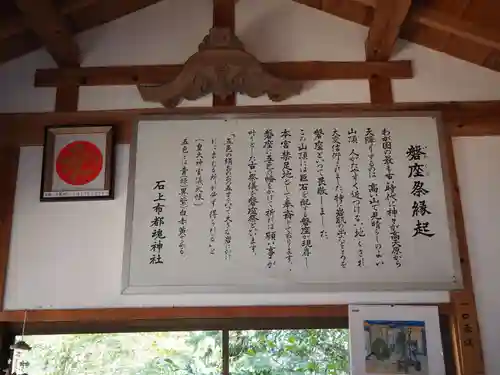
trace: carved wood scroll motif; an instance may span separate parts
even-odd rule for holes
[[[274,102],[282,101],[301,92],[304,85],[300,82],[283,80],[266,72],[261,63],[252,55],[245,51],[243,43],[227,28],[212,28],[199,47],[198,51],[187,60],[182,70],[173,81],[167,82],[161,85],[137,85],[138,89],[144,101],[161,103],[165,107],[176,107],[183,99],[192,100],[198,99],[209,94],[213,94],[224,99],[234,92],[247,95],[253,98],[266,95]]]

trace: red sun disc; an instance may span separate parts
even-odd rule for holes
[[[56,170],[57,174],[65,183],[76,186],[86,185],[96,179],[102,171],[103,165],[103,156],[99,148],[93,143],[86,141],[75,141],[68,144],[61,149],[56,160]]]

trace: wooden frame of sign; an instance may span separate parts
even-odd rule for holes
[[[50,126],[45,129],[45,136],[43,157],[42,180],[40,194],[40,201],[96,200],[114,199],[114,137],[113,126],[81,125],[83,126]]]
[[[460,266],[458,257],[453,208],[448,170],[448,164],[445,141],[446,133],[439,113],[432,111],[415,112],[409,113],[402,112],[397,114],[391,113],[379,113],[369,112],[345,116],[341,114],[326,111],[307,114],[300,114],[292,112],[277,115],[270,113],[263,113],[256,115],[237,114],[231,115],[196,116],[190,115],[140,116],[139,121],[149,121],[168,120],[172,121],[179,120],[229,120],[233,119],[260,120],[273,120],[288,119],[291,123],[295,120],[307,118],[312,119],[339,119],[349,117],[353,120],[364,118],[411,118],[432,118],[435,123],[437,135],[437,147],[441,163],[445,201],[444,214],[449,222],[450,245],[453,250],[452,260],[454,272],[453,280],[445,287],[441,285],[428,284],[417,286],[408,281],[403,288],[429,290],[459,289],[462,285],[461,281]],[[225,293],[234,288],[237,283],[230,282],[231,286],[221,285],[204,286],[205,284],[196,282],[196,288],[191,288],[188,280],[173,288],[164,280],[157,285],[146,285],[140,283],[141,287],[136,287],[132,280],[130,268],[123,276],[123,286],[125,294],[132,294],[169,293],[175,294],[188,291],[219,292]],[[128,250],[125,254],[125,264],[131,268],[131,259],[135,259],[132,253],[132,239],[127,237],[126,242]],[[368,291],[356,289],[361,286],[344,286],[347,290],[335,289],[334,284],[325,283],[320,286],[330,291],[345,291],[349,290]],[[401,290],[401,286],[385,283],[380,283],[378,291]],[[132,222],[131,213],[134,207],[127,207],[127,222]],[[135,163],[135,158],[131,158],[131,175],[134,179]],[[324,291],[312,287],[308,284],[307,291]],[[370,290],[375,290],[371,282],[361,288],[370,286]],[[133,136],[132,148],[134,151],[137,146]],[[125,232],[131,236],[133,231],[131,227]],[[208,259],[204,259],[203,264],[211,264]],[[129,192],[134,191],[132,183],[129,187]],[[172,258],[164,264],[172,264]],[[297,128],[298,124],[295,123],[292,127]],[[269,292],[269,285],[264,289]],[[142,174],[140,180],[145,181]],[[251,289],[252,292],[258,292],[258,290]],[[287,292],[293,291],[286,287]],[[158,129],[164,129],[164,124]],[[139,199],[133,199],[136,204]],[[300,290],[292,289],[295,293]],[[236,289],[239,293],[243,289]],[[249,292],[248,288],[244,290]]]

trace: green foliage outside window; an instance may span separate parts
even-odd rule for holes
[[[33,348],[31,352],[23,352],[16,358],[18,373],[26,373],[30,375],[217,375],[222,374],[222,331],[191,331],[180,332],[50,335],[24,337]],[[348,330],[328,329],[302,329],[300,330],[264,330],[230,331],[229,353],[230,363],[230,371],[232,375],[273,375],[306,374],[344,375],[348,373]]]

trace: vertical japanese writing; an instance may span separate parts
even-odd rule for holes
[[[392,250],[392,257],[398,268],[402,266],[402,259],[401,244],[398,220],[398,213],[397,205],[398,201],[396,185],[394,181],[394,174],[393,169],[394,161],[392,155],[392,138],[391,131],[385,127],[382,131],[382,147],[384,154],[383,162],[385,171],[385,199],[387,202],[388,208],[386,213],[390,220],[389,230]]]
[[[217,212],[216,208],[217,192],[217,175],[216,171],[217,161],[217,143],[216,138],[212,138],[211,168],[210,183],[211,181],[210,192],[210,209],[209,213],[210,223],[209,251],[211,255],[215,254],[216,228],[216,224]]]
[[[336,205],[335,215],[336,219],[337,235],[337,240],[340,246],[340,252],[341,268],[347,268],[347,258],[345,253],[346,235],[346,231],[345,229],[346,223],[344,207],[344,192],[340,180],[341,179],[340,172],[341,168],[340,164],[341,152],[341,137],[338,129],[334,129],[332,133],[332,158],[335,164],[334,168],[335,178],[335,194],[334,198]]]
[[[187,194],[188,186],[188,147],[189,143],[188,138],[184,138],[181,144],[181,149],[182,159],[181,163],[180,184],[179,198],[180,208],[180,217],[178,221],[179,225],[178,234],[179,239],[179,243],[178,247],[181,255],[184,255],[186,250],[185,238],[187,234],[187,221],[188,217],[187,212],[188,192]]]
[[[247,214],[248,216],[248,223],[249,227],[248,232],[250,242],[249,246],[253,253],[256,254],[256,249],[257,245],[256,241],[257,233],[257,223],[259,219],[257,206],[258,202],[257,195],[258,190],[257,163],[256,158],[254,154],[255,150],[255,138],[256,132],[254,128],[248,131],[249,138],[250,154],[248,162],[248,193],[249,193]]]
[[[468,313],[461,313],[460,316],[460,328],[462,332],[463,339],[462,340],[464,346],[469,347],[474,347],[475,335],[475,327],[477,327],[477,320],[475,325],[474,322],[474,318]]]
[[[224,160],[225,164],[225,185],[224,189],[225,195],[225,224],[224,239],[225,259],[228,260],[231,258],[232,252],[232,235],[231,231],[232,221],[231,213],[233,204],[232,199],[232,179],[233,157],[233,149],[235,134],[231,133],[225,140],[225,156]]]
[[[428,220],[428,215],[432,215],[431,211],[428,208],[427,200],[424,198],[429,192],[429,190],[425,188],[423,179],[426,177],[426,165],[422,163],[427,157],[426,147],[417,143],[416,145],[410,145],[406,152],[406,156],[410,164],[408,178],[413,180],[413,186],[411,192],[410,192],[414,199],[412,206],[412,217],[417,218],[412,237],[421,236],[429,238],[433,237],[436,234],[429,228],[430,224]]]
[[[288,129],[284,129],[281,133],[281,141],[282,151],[281,158],[283,162],[282,175],[285,191],[284,192],[285,197],[283,205],[283,215],[285,222],[285,237],[287,245],[286,259],[289,264],[292,264],[292,260],[293,256],[292,251],[292,229],[291,224],[294,213],[294,206],[290,198],[291,192],[289,187],[292,181],[293,177],[291,163],[292,156],[290,150],[290,143],[291,131]]]
[[[376,179],[377,175],[374,159],[374,148],[376,141],[374,132],[371,128],[367,128],[365,134],[365,144],[368,145],[368,173],[369,183],[368,187],[369,197],[369,203],[372,208],[372,212],[370,217],[371,225],[374,231],[375,237],[376,266],[380,266],[384,264],[382,249],[382,245],[380,241],[381,223],[382,219],[379,211],[380,207],[379,192],[379,186]]]
[[[152,211],[153,210],[154,215],[150,225],[151,230],[152,243],[150,246],[150,257],[149,264],[164,264],[161,252],[163,248],[163,242],[166,238],[163,229],[165,222],[163,211],[165,208],[165,200],[166,202],[165,194],[166,180],[157,180],[153,186],[152,190],[154,194]]]
[[[266,198],[267,208],[265,213],[267,220],[267,230],[265,238],[267,242],[266,249],[268,261],[266,267],[271,268],[276,264],[274,257],[276,250],[275,211],[273,206],[273,202],[275,191],[273,185],[276,180],[274,173],[274,161],[272,152],[274,143],[274,133],[272,129],[265,129],[264,134],[265,165]]]
[[[203,145],[204,139],[195,139],[196,147],[196,159],[195,166],[196,164],[195,175],[195,190],[193,200],[193,204],[197,206],[202,205],[204,201],[204,184],[202,175],[203,173],[203,165],[204,161],[203,154]]]
[[[306,267],[308,263],[308,259],[311,254],[312,243],[311,240],[311,220],[308,215],[308,209],[311,205],[309,197],[308,161],[308,149],[307,142],[304,130],[300,129],[300,137],[298,146],[299,170],[300,205],[302,210],[302,216],[300,221],[301,233],[301,247],[302,251],[301,255],[305,258]]]
[[[317,194],[320,198],[320,208],[321,224],[320,239],[328,239],[328,234],[325,228],[324,218],[325,214],[324,203],[324,196],[328,195],[327,189],[327,185],[326,180],[324,174],[324,145],[323,138],[324,134],[323,129],[319,128],[313,130],[314,138],[314,149],[316,152],[316,169],[318,177],[317,178]]]
[[[354,236],[357,246],[357,252],[358,256],[357,265],[359,267],[363,267],[365,266],[363,237],[365,237],[364,225],[361,216],[361,201],[362,199],[360,194],[359,179],[359,161],[360,155],[355,145],[359,143],[358,137],[356,129],[351,128],[348,133],[348,142],[353,145],[349,157],[350,165],[349,169],[352,179],[351,197],[352,201],[354,218]]]

